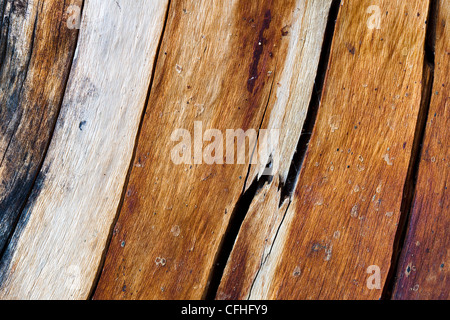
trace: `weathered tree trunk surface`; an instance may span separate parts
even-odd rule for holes
[[[448,78],[450,73],[450,8],[447,1],[439,0],[437,6],[435,57],[435,76],[430,107],[423,146],[415,195],[407,234],[398,270],[394,299],[450,299],[450,276],[449,272],[450,260],[448,245],[450,241],[450,202],[448,194],[450,167],[450,137],[449,133],[450,115],[450,82]]]
[[[28,196],[39,170],[54,127],[61,103],[75,48],[78,31],[67,27],[68,10],[70,5],[82,5],[82,0],[66,1],[21,1],[1,0],[0,5],[1,22],[0,37],[0,252],[2,252]]]
[[[286,175],[306,114],[316,73],[330,1],[236,1],[172,1],[169,16],[141,134],[139,140],[134,164],[123,205],[115,228],[103,271],[94,298],[102,299],[199,299],[205,296],[221,242],[226,232],[231,216],[242,193],[249,168],[249,156],[243,164],[223,165],[191,164],[175,165],[170,159],[171,151],[177,143],[170,143],[174,129],[181,128],[194,132],[195,122],[200,121],[204,129],[218,129],[225,134],[226,129],[253,129],[268,128],[279,129],[283,143],[281,173]],[[269,163],[268,157],[258,160],[255,172],[260,172]],[[247,156],[255,145],[254,140],[247,149]],[[274,151],[276,145],[269,145],[268,154]],[[185,149],[194,149],[190,144]]]
[[[450,224],[448,188],[449,166],[449,98],[450,44],[448,26],[450,2],[445,0],[198,0],[67,0],[0,0],[0,299],[290,299],[450,299],[448,244]]]
[[[46,158],[12,239],[1,262],[0,299],[86,299],[92,287],[120,200],[150,82],[154,59],[163,27],[168,1],[125,0],[117,1],[86,0],[77,50],[57,124]],[[61,89],[55,80],[64,68],[57,64],[53,69],[48,66],[55,58],[60,59],[69,54],[74,36],[62,26],[61,12],[65,9],[60,1],[40,1],[25,18],[25,48],[32,57],[28,69],[30,85],[24,82],[24,88],[40,99],[49,99],[49,104],[56,104]],[[57,107],[33,116],[31,128],[37,127],[41,117],[50,124]],[[49,37],[48,31],[62,43],[62,47],[56,50],[44,43],[44,48],[39,48],[41,37]],[[36,77],[37,81],[50,81],[38,89],[45,91],[35,93],[27,87],[38,83],[31,76]],[[40,14],[54,15],[53,20],[40,22]],[[35,38],[36,52],[26,49],[32,46],[31,32]],[[33,104],[26,108],[34,108],[33,100],[25,96],[23,100]],[[36,20],[35,32],[31,31]],[[64,70],[59,81],[63,82]],[[39,12],[37,20],[33,17]]]
[[[422,98],[429,72],[424,72],[424,48],[429,1],[345,1],[341,3],[325,85],[316,123],[292,202],[278,209],[280,197],[276,184],[266,187],[254,201],[241,229],[217,295],[219,299],[239,298],[256,299],[379,299],[383,291],[367,288],[368,267],[375,265],[381,269],[380,283],[383,287],[390,265],[394,240],[400,215],[403,190],[408,171]],[[374,4],[380,8],[380,24],[372,25],[371,15],[365,10]]]

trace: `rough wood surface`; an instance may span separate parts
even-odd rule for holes
[[[262,257],[267,253],[289,202],[285,202],[279,211],[282,188],[286,182],[287,175],[298,143],[308,109],[312,92],[312,86],[316,74],[331,1],[320,1],[304,3],[300,2],[305,5],[291,25],[292,48],[290,51],[291,65],[286,64],[285,72],[277,82],[277,86],[272,97],[274,101],[266,113],[262,128],[273,129],[280,129],[280,138],[278,148],[272,151],[278,152],[279,162],[274,164],[271,174],[273,178],[259,190],[252,202],[230,258],[225,269],[217,295],[217,299],[245,299],[251,287],[253,279],[258,272]],[[252,165],[246,188],[247,190],[255,179],[260,179],[264,165]]]
[[[47,156],[15,233],[1,262],[0,299],[86,299],[93,284],[119,202],[130,161],[150,81],[156,51],[162,31],[168,1],[124,0],[111,1],[93,0],[86,2],[82,21],[79,41],[61,110]],[[56,1],[46,1],[44,7],[56,3]]]
[[[253,204],[241,230],[217,298],[281,299],[379,299],[382,290],[369,290],[366,284],[370,274],[366,273],[369,266],[376,265],[381,269],[381,288],[389,271],[393,245],[401,208],[403,189],[409,166],[423,90],[425,33],[429,1],[342,1],[339,12],[326,81],[317,120],[292,203],[277,209],[277,184],[266,189]],[[381,13],[379,27],[369,28],[371,15],[366,10],[373,5],[377,5]],[[244,285],[233,286],[229,281]],[[266,195],[269,199],[258,203]],[[257,257],[250,257],[255,252]]]
[[[113,236],[103,272],[95,295],[96,299],[199,299],[205,296],[218,250],[237,202],[242,192],[249,167],[248,156],[244,164],[222,165],[191,164],[178,166],[171,162],[170,153],[175,144],[169,140],[174,129],[183,127],[193,133],[194,121],[202,121],[203,128],[213,128],[225,133],[225,129],[259,129],[265,113],[270,114],[271,126],[276,128],[283,123],[289,123],[292,134],[288,139],[298,139],[308,104],[315,75],[329,2],[291,1],[202,1],[196,2],[172,1],[169,17],[147,110],[127,193]],[[277,114],[291,119],[275,119]]]
[[[299,0],[288,24],[284,26],[281,32],[289,41],[284,65],[277,65],[273,89],[263,121],[261,128],[271,130],[279,130],[279,137],[275,144],[268,145],[267,156],[251,166],[250,173],[247,179],[246,190],[254,182],[255,178],[260,179],[267,165],[271,161],[268,157],[272,155],[278,157],[278,161],[273,161],[270,174],[279,178],[281,184],[285,184],[291,164],[303,127],[307,114],[322,47],[326,24],[332,0],[318,1],[309,1]]]
[[[450,285],[448,248],[450,223],[448,190],[449,164],[449,34],[450,2],[446,0],[199,0],[65,0],[0,0],[0,299],[223,299],[450,299]]]
[[[416,189],[408,231],[398,270],[394,299],[450,299],[450,276],[449,272],[450,260],[448,245],[450,241],[450,202],[448,193],[450,169],[450,137],[449,133],[450,115],[450,82],[448,78],[450,73],[450,8],[447,1],[442,0],[438,2],[438,13],[436,23],[435,76],[430,107],[419,170]]]
[[[61,103],[77,39],[78,30],[67,28],[68,9],[71,4],[81,6],[82,0],[65,1],[15,1],[1,0],[0,5],[1,22],[0,39],[0,253],[12,231],[37,175],[50,139]]]

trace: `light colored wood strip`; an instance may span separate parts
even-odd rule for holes
[[[62,98],[76,44],[78,29],[67,29],[67,19],[70,15],[70,6],[81,6],[81,0],[63,2],[59,1],[24,1],[20,2],[4,0],[0,2],[0,7],[3,11],[1,16],[0,55],[1,70],[0,79],[0,252],[2,252],[6,242],[13,230],[17,219],[36,178],[52,133]]]
[[[286,59],[283,65],[277,65],[273,91],[261,129],[279,130],[279,137],[276,141],[277,145],[272,143],[268,145],[266,157],[262,158],[256,165],[252,165],[246,187],[246,190],[256,178],[260,179],[266,171],[266,165],[270,162],[269,155],[277,157],[279,161],[274,161],[271,170],[271,175],[278,176],[281,184],[285,184],[293,157],[303,128],[309,105],[320,56],[331,0],[321,1],[305,1],[299,0],[290,22],[281,31],[289,40]]]
[[[450,135],[449,131],[450,117],[450,82],[448,78],[450,73],[450,7],[447,1],[440,0],[437,5],[438,11],[436,23],[435,76],[432,96],[423,146],[415,195],[405,244],[399,265],[395,289],[393,299],[417,299],[422,300],[437,299],[448,300],[450,296],[450,275],[449,271],[450,261],[449,247],[450,241],[450,201],[448,192],[450,171]]]
[[[256,210],[269,210],[250,214],[250,230],[266,225],[266,230],[277,230],[275,239],[258,260],[258,271],[255,278],[254,268],[250,268],[251,286],[242,287],[243,292],[224,291],[222,298],[237,296],[252,299],[379,299],[381,290],[370,290],[367,285],[369,267],[376,264],[380,269],[380,289],[383,287],[389,269],[402,200],[403,189],[408,170],[422,95],[424,72],[424,47],[429,1],[354,1],[341,2],[324,90],[316,124],[292,203],[278,213],[269,202]],[[239,251],[251,253],[254,246],[260,252],[261,244],[251,242],[246,246],[239,247]],[[281,220],[281,226],[276,229],[269,224]],[[241,233],[246,238],[246,230],[242,228]],[[261,237],[254,240],[261,242]]]
[[[274,115],[285,111],[298,120],[295,132],[300,133],[315,74],[318,57],[310,60],[306,57],[320,45],[323,34],[313,28],[322,22],[328,6],[323,3],[323,13],[318,1],[201,1],[195,2],[173,1],[152,90],[127,194],[114,233],[102,275],[95,295],[96,299],[199,299],[205,296],[216,257],[233,211],[242,192],[249,165],[248,156],[243,164],[195,164],[175,165],[169,157],[177,142],[170,141],[173,131],[178,128],[186,129],[193,135],[195,121],[201,121],[204,130],[212,128],[220,130],[225,138],[226,129],[259,130],[265,113],[272,114],[270,125],[275,128],[280,124]],[[317,14],[318,22],[304,13],[314,7],[324,14]],[[296,96],[292,91],[303,84],[302,95]],[[300,76],[296,71],[307,73]]]
[[[124,0],[111,1],[93,0],[85,3],[79,41],[61,112],[47,156],[35,186],[1,266],[2,281],[0,291],[0,299],[86,299],[91,289],[121,196],[149,86],[156,50],[160,39],[168,1]]]

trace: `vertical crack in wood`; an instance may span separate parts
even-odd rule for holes
[[[296,187],[307,151],[308,147],[316,121],[318,112],[320,106],[323,87],[325,83],[326,75],[329,64],[330,53],[338,14],[341,0],[333,0],[331,5],[326,28],[317,72],[313,90],[306,118],[303,126],[302,133],[298,142],[297,148],[291,163],[288,175],[285,183],[280,185],[281,193],[279,208],[281,208],[285,201],[290,200]]]
[[[274,237],[274,240],[271,245],[269,251],[267,255],[262,255],[261,259],[261,263],[252,281],[252,283],[249,290],[249,294],[248,295],[247,300],[250,300],[252,295],[252,291],[260,272],[267,261],[272,251],[272,250],[277,238],[286,217],[288,211],[292,202],[293,201],[289,201],[288,205],[287,205],[280,223],[278,226],[277,230]]]
[[[280,196],[279,210],[287,200],[289,202],[287,206],[276,232],[270,248],[268,254],[261,257],[261,263],[252,282],[247,300],[251,299],[252,290],[262,268],[267,261],[271,253],[292,202],[292,196],[297,184],[312,134],[313,129],[315,125],[319,108],[321,103],[322,94],[330,59],[331,49],[341,0],[333,0],[330,9],[327,25],[325,31],[319,63],[313,90],[310,101],[310,103],[300,139],[299,139],[296,152],[292,161],[291,166],[285,184],[280,186],[281,198]]]
[[[426,124],[428,120],[430,106],[434,79],[434,46],[436,34],[435,31],[437,12],[436,0],[431,0],[428,14],[427,25],[427,30],[424,49],[425,53],[423,79],[422,99],[417,121],[415,134],[408,172],[403,190],[403,195],[401,207],[401,215],[395,237],[392,254],[391,264],[383,290],[382,296],[382,300],[390,300],[395,286],[396,276],[398,270],[400,257],[405,242],[408,229],[417,181],[425,134]]]
[[[108,236],[107,242],[102,254],[101,261],[98,267],[98,269],[90,291],[88,300],[92,300],[98,285],[102,272],[106,258],[111,242],[114,228],[119,218],[120,212],[123,205],[134,162],[135,161],[138,144],[142,129],[153,84],[155,76],[158,60],[164,37],[169,15],[171,3],[171,0],[168,0],[163,26],[156,51],[154,63],[146,98],[135,140],[133,151],[126,177],[123,187],[119,204],[112,224]]]
[[[294,156],[288,176],[285,185],[280,185],[281,197],[280,208],[286,200],[290,198],[297,183],[300,171],[310,138],[311,134],[306,133],[312,131],[315,124],[317,113],[320,103],[322,90],[325,80],[334,32],[340,4],[340,0],[333,0],[330,10],[324,36],[319,64],[314,85],[314,89],[311,97],[307,115],[301,136],[298,143],[297,152]],[[245,190],[251,171],[251,165],[249,167],[244,185],[244,190],[236,205],[220,248],[217,255],[216,263],[211,275],[209,287],[205,296],[207,300],[215,300],[226,265],[232,251],[242,225],[248,213],[251,203],[258,193],[266,184],[270,184],[274,177],[272,176],[264,176],[258,180],[257,176],[246,192]],[[261,258],[261,265],[252,283],[251,289],[258,276],[259,271],[266,261],[273,247],[271,247],[267,256]],[[272,84],[262,120],[259,130],[261,129],[272,93],[273,87],[273,81]],[[289,202],[285,211],[281,222],[277,229],[275,240],[282,225],[290,204]]]
[[[258,177],[256,177],[246,192],[245,190],[251,171],[251,160],[250,162],[245,180],[242,193],[236,204],[227,227],[227,231],[225,233],[215,259],[216,262],[210,274],[210,279],[208,289],[206,290],[205,297],[206,300],[214,300],[218,291],[223,274],[228,260],[230,256],[242,225],[248,213],[251,204],[253,200],[259,192],[266,184],[270,184],[273,180],[273,176],[262,176],[258,181]],[[275,69],[270,89],[261,121],[259,126],[258,137],[253,148],[253,153],[250,160],[255,154],[259,137],[259,133],[262,127],[270,101],[273,92],[273,88],[276,71]],[[266,165],[269,166],[270,162]]]

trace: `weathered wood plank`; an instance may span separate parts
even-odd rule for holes
[[[449,131],[450,117],[450,82],[448,78],[450,73],[450,7],[447,1],[439,0],[437,5],[438,13],[436,23],[435,76],[428,119],[420,163],[415,195],[406,239],[399,265],[395,289],[393,299],[450,299],[450,276],[449,272],[450,258],[448,247],[450,243],[450,202],[448,193],[450,169],[450,135]]]
[[[368,267],[374,265],[380,268],[380,288],[384,283],[389,269],[402,200],[403,189],[408,170],[422,95],[424,71],[424,42],[429,1],[361,1],[342,1],[336,27],[329,67],[317,120],[292,203],[280,209],[276,208],[277,190],[266,190],[268,198],[263,204],[254,203],[240,233],[243,241],[238,240],[229,263],[217,298],[282,299],[379,299],[382,290],[369,290],[366,285],[369,277]],[[237,285],[235,289],[227,280],[234,278]],[[252,240],[252,235],[255,230],[263,230]],[[260,256],[248,258],[254,251]],[[255,273],[254,260],[258,264]]]
[[[266,157],[260,160],[256,165],[252,164],[249,176],[247,180],[246,190],[256,178],[260,179],[270,161],[269,156],[276,153],[279,161],[274,161],[271,170],[273,176],[279,176],[280,184],[285,184],[291,164],[307,114],[320,56],[331,0],[324,1],[297,1],[297,8],[289,24],[284,27],[282,31],[285,37],[289,38],[289,44],[285,64],[277,67],[277,73],[275,77],[275,84],[261,128],[271,130],[279,130],[279,137],[276,141],[277,145],[269,145]]]
[[[287,201],[280,207],[282,188],[285,184],[289,168],[296,150],[307,112],[320,55],[331,1],[308,2],[291,25],[292,48],[288,61],[292,63],[284,68],[286,74],[282,74],[276,82],[280,84],[275,90],[273,107],[267,111],[262,128],[268,129],[280,129],[280,138],[278,148],[271,152],[278,152],[279,162],[274,162],[271,175],[274,177],[258,191],[252,202],[237,239],[235,245],[225,269],[217,295],[217,299],[246,299],[251,288],[252,282],[258,272],[261,261],[268,251],[288,205]],[[260,174],[265,168],[259,165],[252,165],[246,188],[257,178],[261,178]]]
[[[201,121],[204,129],[215,128],[225,134],[225,129],[259,129],[265,112],[270,116],[265,126],[279,129],[280,123],[289,123],[293,134],[285,139],[298,139],[310,97],[323,35],[322,31],[330,1],[237,1],[172,1],[167,28],[164,38],[149,103],[125,200],[115,229],[103,272],[95,295],[96,299],[198,299],[204,297],[219,248],[233,211],[242,192],[249,165],[248,156],[243,164],[195,164],[175,165],[169,157],[176,143],[170,141],[173,130],[184,127],[192,133],[195,121]],[[289,115],[289,120],[276,119],[276,115]],[[268,163],[261,161],[262,169]]]
[[[78,46],[62,107],[48,153],[31,195],[0,267],[1,275],[0,299],[78,299],[87,298],[92,287],[121,196],[149,86],[155,56],[164,23],[167,1],[126,0],[108,1],[87,1],[85,5]]]
[[[20,1],[0,0],[1,18],[0,43],[0,240],[0,252],[2,252],[6,242],[12,231],[37,175],[50,139],[61,103],[76,44],[78,30],[67,28],[68,9],[70,5],[82,6],[82,0],[64,1]]]
[[[281,194],[279,176],[275,176],[274,180],[270,183],[264,185],[262,189],[258,192],[252,202],[242,225],[230,256],[226,265],[216,297],[219,300],[243,300],[248,299],[252,289],[254,281],[260,271],[261,266],[264,262],[270,252],[279,227],[282,222],[289,205],[288,201],[284,202],[280,209]]]

